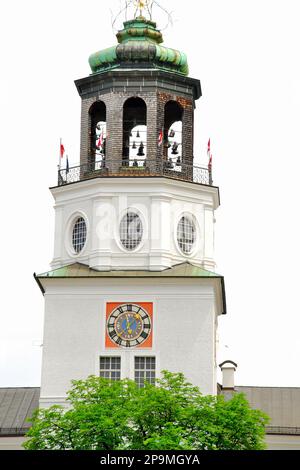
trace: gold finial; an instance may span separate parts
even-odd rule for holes
[[[140,16],[144,15],[143,14],[143,10],[149,7],[148,3],[150,3],[149,0],[135,0],[136,10],[139,10],[140,12]]]

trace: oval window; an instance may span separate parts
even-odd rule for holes
[[[143,233],[143,229],[142,222],[140,218],[136,213],[132,212],[128,212],[122,219],[120,225],[120,240],[123,246],[128,250],[133,250],[137,248],[140,244],[142,239]]]
[[[177,241],[179,246],[181,250],[184,254],[189,254],[191,253],[195,243],[196,233],[196,228],[194,223],[189,217],[183,216],[180,220],[178,224],[177,231]]]
[[[86,223],[83,217],[78,217],[73,227],[72,238],[72,244],[75,251],[78,255],[81,252],[84,247],[85,243],[86,243],[87,231]]]

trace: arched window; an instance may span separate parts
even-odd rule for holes
[[[106,128],[106,107],[105,103],[101,101],[96,101],[91,107],[89,111],[90,119],[90,151],[89,160],[94,169],[99,169],[105,166],[106,144],[106,139],[107,135]]]
[[[142,166],[145,164],[145,160],[147,156],[147,110],[146,103],[140,98],[130,98],[124,103],[123,114],[123,166]]]
[[[180,104],[175,101],[170,101],[165,104],[164,127],[164,158],[166,161],[166,167],[171,170],[181,171],[182,157],[182,124],[183,110]]]

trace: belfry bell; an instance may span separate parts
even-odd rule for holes
[[[145,156],[144,149],[144,145],[142,141],[139,147],[139,149],[137,155],[138,156]]]
[[[174,143],[172,147],[172,155],[178,155],[179,152],[178,151],[179,144],[175,142]]]

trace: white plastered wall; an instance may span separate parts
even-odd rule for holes
[[[218,194],[216,188],[162,178],[117,179],[99,178],[53,189],[56,215],[54,257],[52,263],[52,269],[76,262],[84,263],[95,269],[104,271],[128,269],[151,270],[162,270],[186,261],[214,271],[214,211],[218,206]],[[128,209],[138,213],[143,223],[143,240],[137,249],[129,253],[123,247],[119,240],[119,227],[121,219]],[[181,252],[176,239],[177,225],[183,214],[193,219],[196,229],[196,239],[194,248],[188,256]],[[87,224],[87,242],[81,253],[75,254],[71,244],[73,224],[77,217],[84,217]]]
[[[203,394],[216,394],[215,340],[216,294],[212,280],[173,279],[140,279],[116,279],[46,280],[44,342],[41,394],[40,405],[44,407],[56,403],[65,403],[65,396],[72,379],[83,379],[91,375],[99,375],[99,356],[104,355],[121,355],[122,369],[122,377],[134,378],[134,355],[156,356],[156,372],[166,369],[175,372],[183,372],[188,380],[199,386]],[[105,318],[106,302],[153,302],[153,348],[135,348],[130,350],[105,348]]]

